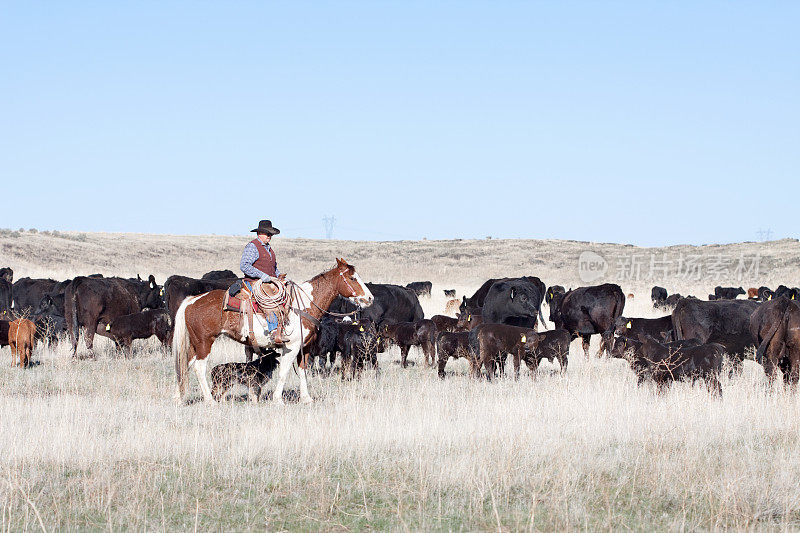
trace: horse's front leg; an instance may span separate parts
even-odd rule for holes
[[[290,369],[294,361],[295,356],[294,351],[281,348],[282,353],[279,359],[279,374],[277,383],[273,395],[273,403],[277,405],[284,405],[283,396],[283,389]]]

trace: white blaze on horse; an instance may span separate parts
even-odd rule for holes
[[[265,335],[263,327],[255,326],[255,341],[259,348],[275,348],[279,353],[279,376],[272,400],[278,404],[283,404],[282,394],[286,379],[293,362],[300,355],[301,347],[308,346],[316,338],[319,321],[337,296],[343,296],[362,308],[372,304],[373,296],[354,268],[342,259],[337,259],[337,266],[322,273],[290,290],[288,322],[283,331],[284,345],[275,346],[271,335]],[[173,353],[175,357],[178,389],[175,397],[184,400],[187,391],[188,371],[190,365],[194,367],[204,398],[208,401],[214,401],[206,375],[208,357],[215,339],[222,333],[242,344],[248,344],[248,325],[242,313],[223,310],[226,290],[214,290],[201,295],[189,297],[182,302],[176,314],[174,326]],[[308,360],[307,355],[299,361],[297,373],[300,381],[300,401],[307,404],[313,401],[308,391],[305,368]]]

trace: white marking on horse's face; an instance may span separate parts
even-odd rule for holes
[[[354,273],[355,280],[364,293],[364,295],[362,296],[351,297],[347,299],[362,308],[372,305],[374,298],[371,292],[364,282],[361,279],[358,273]]]

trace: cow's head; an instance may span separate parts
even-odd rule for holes
[[[163,289],[156,282],[155,277],[151,274],[149,277],[147,282],[143,281],[140,282],[140,296],[142,304],[142,309],[148,308],[153,309],[159,309],[165,307],[163,296]]]

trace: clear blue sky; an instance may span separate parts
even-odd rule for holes
[[[96,231],[244,234],[262,218],[270,218],[287,236],[322,237],[322,215],[336,215],[335,237],[349,239],[516,237],[575,239],[648,245],[756,240],[758,228],[772,228],[773,238],[797,237],[800,157],[800,2],[193,2],[33,2],[3,3],[0,13],[0,179],[7,200],[0,211],[0,227]]]

